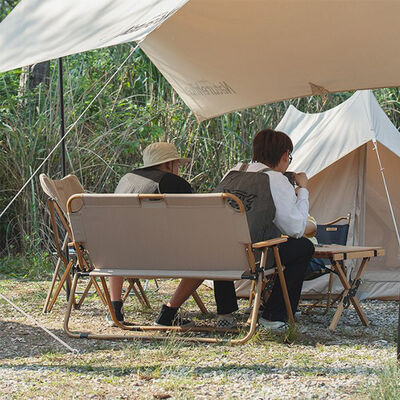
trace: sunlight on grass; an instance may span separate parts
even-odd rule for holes
[[[372,388],[371,393],[371,400],[394,400],[400,398],[400,371],[398,365],[393,363],[385,367],[378,375],[378,381],[376,385]]]

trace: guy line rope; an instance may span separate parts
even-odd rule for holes
[[[89,104],[84,110],[78,117],[74,123],[72,124],[64,135],[57,143],[53,148],[48,155],[21,188],[5,208],[0,215],[0,220],[2,217],[8,209],[18,197],[20,194],[30,182],[37,173],[48,160],[55,150],[71,131],[75,127],[77,123],[86,112],[97,99],[110,82],[124,65],[139,46],[141,42],[138,42],[136,46],[132,49],[127,57],[99,91]]]
[[[25,188],[32,180],[37,173],[48,160],[53,153],[60,144],[67,136],[90,107],[120,70],[126,63],[131,56],[138,48],[141,42],[142,41],[138,41],[135,47],[131,49],[130,53],[108,80],[76,120],[69,128],[63,136],[57,143],[47,156],[39,166],[33,173],[13,198],[0,214],[0,220],[6,212],[18,197]],[[12,306],[26,317],[30,319],[49,335],[59,342],[69,350],[73,352],[77,352],[79,351],[71,347],[50,331],[44,327],[30,315],[23,311],[20,307],[16,306],[13,302],[1,293],[0,292],[0,297],[10,304]]]
[[[400,237],[396,219],[394,213],[391,200],[388,189],[384,173],[384,168],[383,168],[379,154],[378,148],[376,140],[373,140],[374,148],[372,149],[376,151],[377,159],[383,182],[388,202],[394,227],[399,247],[400,247]]]

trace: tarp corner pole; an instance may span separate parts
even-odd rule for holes
[[[62,56],[58,60],[58,69],[59,95],[60,109],[59,107],[60,115],[60,133],[62,140],[60,144],[61,148],[61,161],[62,177],[66,177],[66,171],[65,148],[65,129],[64,106],[64,100],[63,77],[63,65]]]

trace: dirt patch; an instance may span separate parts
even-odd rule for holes
[[[0,291],[71,346],[79,350],[79,354],[71,353],[0,299],[0,397],[5,398],[70,398],[113,399],[160,398],[187,399],[232,398],[299,399],[330,398],[341,399],[368,398],[370,387],[376,380],[376,375],[395,355],[398,308],[395,302],[366,301],[361,304],[371,324],[367,327],[362,326],[353,308],[345,310],[336,331],[332,334],[327,328],[334,311],[325,316],[300,315],[293,343],[284,343],[284,335],[259,331],[251,342],[243,346],[193,344],[177,341],[172,334],[166,342],[148,341],[99,341],[68,338],[62,330],[63,316],[66,307],[65,294],[61,296],[52,312],[44,316],[41,312],[49,281],[25,282],[14,280],[0,280]],[[125,307],[128,318],[141,323],[151,323],[157,314],[160,304],[168,298],[176,286],[176,281],[160,281],[159,290],[151,280],[147,290],[153,309],[149,310],[141,308],[134,296],[129,296]],[[105,323],[105,309],[96,296],[90,296],[80,309],[73,312],[71,327],[75,329],[114,333],[118,332],[117,328],[109,328]],[[184,307],[184,313],[199,324],[213,323],[214,315],[202,315],[191,299]],[[200,294],[210,311],[215,311],[212,289],[201,287]],[[240,311],[237,318],[244,324],[247,316]],[[241,308],[246,308],[246,302],[241,300]]]

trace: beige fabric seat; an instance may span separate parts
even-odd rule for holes
[[[72,240],[72,235],[66,215],[67,215],[66,205],[69,197],[74,194],[84,193],[84,189],[75,175],[69,175],[60,180],[52,180],[46,174],[41,174],[39,178],[43,190],[48,196],[47,204],[49,209],[52,228],[57,255],[57,259],[51,283],[45,302],[43,309],[44,313],[51,311],[58,296],[64,284],[71,288],[70,270],[75,259],[68,249],[68,242]],[[64,239],[60,242],[58,226],[57,228],[56,215],[65,231]],[[58,278],[60,281],[53,296],[53,291]],[[61,269],[63,265],[65,271],[61,277]],[[81,299],[82,302],[87,293],[86,290]],[[73,305],[79,308],[80,302]]]
[[[249,339],[255,330],[261,293],[261,285],[278,271],[286,297],[286,306],[290,308],[277,245],[288,239],[278,238],[257,244],[253,244],[253,248],[263,248],[263,257],[261,263],[262,270],[256,270],[249,231],[243,205],[237,197],[230,194],[180,194],[149,195],[143,194],[82,194],[73,196],[68,200],[68,210],[75,248],[80,262],[83,248],[89,253],[91,262],[94,268],[89,274],[94,277],[100,277],[114,322],[123,329],[135,331],[174,330],[186,330],[180,327],[170,327],[140,326],[128,327],[118,323],[113,314],[105,277],[116,276],[124,276],[139,278],[195,278],[219,280],[234,280],[246,278],[256,280],[255,291],[255,304],[249,332],[245,338],[230,341],[234,343],[243,343]],[[277,268],[265,271],[266,252],[272,246],[276,258]],[[64,328],[71,337],[83,337],[78,333],[71,332],[68,327],[71,310],[70,303],[64,324]],[[108,335],[84,334],[90,338],[126,338],[126,335]],[[235,210],[227,203],[227,198],[238,202],[240,211]],[[209,327],[191,328],[191,330],[214,330]],[[77,274],[71,289],[73,294],[78,280]],[[209,338],[191,338],[192,340],[218,340]]]
[[[50,287],[45,302],[43,309],[44,313],[50,312],[52,309],[64,284],[71,288],[71,279],[70,274],[72,266],[76,263],[76,257],[75,252],[68,248],[68,242],[72,242],[72,234],[67,217],[67,201],[70,196],[75,194],[84,193],[84,189],[79,180],[75,175],[69,175],[60,180],[56,180],[50,179],[46,174],[41,174],[39,178],[43,191],[50,197],[47,201],[57,254],[57,259]],[[91,278],[77,303],[73,297],[73,303],[75,308],[80,308],[92,285],[94,285],[97,292],[103,302],[105,301],[100,288],[95,279]],[[65,231],[64,241],[60,241],[56,219],[56,215]],[[85,271],[90,270],[89,266],[85,262]],[[60,271],[62,266],[64,267],[64,272],[61,277]],[[59,281],[54,293],[53,293],[57,280]]]

